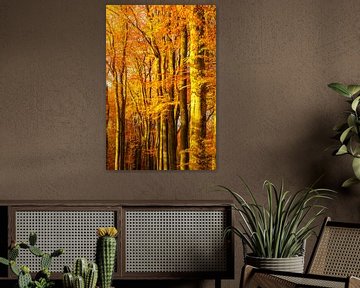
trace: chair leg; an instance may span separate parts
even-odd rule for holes
[[[243,266],[241,276],[239,288],[244,288],[248,287],[252,275],[255,268],[249,265],[244,265],[244,268]]]
[[[215,288],[221,288],[221,279],[220,278],[216,278],[215,281]]]

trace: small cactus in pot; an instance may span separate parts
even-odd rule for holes
[[[100,288],[111,288],[112,277],[114,270],[116,255],[116,248],[117,244],[116,237],[118,233],[117,229],[114,227],[102,227],[97,229],[97,235],[98,235],[96,251],[96,260],[98,265],[99,271],[99,284]]]
[[[53,286],[53,283],[50,279],[50,266],[53,258],[59,256],[63,254],[63,249],[58,249],[51,253],[51,254],[43,252],[37,245],[36,247],[37,237],[35,233],[30,233],[29,239],[29,243],[12,241],[8,253],[8,259],[0,257],[0,263],[5,265],[10,266],[11,271],[18,277],[18,287],[21,288],[48,288]],[[30,273],[30,269],[27,265],[20,266],[16,261],[19,254],[20,249],[27,250],[35,256],[40,258],[40,265],[41,269],[35,276],[34,281],[32,278]]]
[[[74,264],[74,271],[72,274],[70,267],[66,266],[64,267],[63,280],[63,288],[95,288],[97,283],[98,275],[98,269],[97,264],[92,262],[88,263],[87,259],[83,258],[78,258]]]

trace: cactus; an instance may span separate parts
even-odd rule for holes
[[[55,250],[55,251],[51,253],[51,257],[57,257],[64,253],[64,250],[62,249],[59,249]]]
[[[32,245],[28,248],[30,252],[34,255],[38,257],[42,257],[44,253],[38,248],[39,247],[33,246]]]
[[[82,276],[77,275],[77,276],[74,277],[73,287],[76,288],[85,288],[85,285],[84,280]]]
[[[70,267],[66,265],[65,267],[64,265],[63,272],[64,273],[71,273],[71,268]]]
[[[21,271],[19,275],[18,282],[18,284],[19,288],[28,288],[32,282],[32,279],[30,274],[28,270],[28,272]]]
[[[10,267],[12,271],[15,275],[19,276],[19,275],[21,271],[19,267],[17,266],[15,261],[13,260],[12,259],[9,263]]]
[[[35,246],[37,241],[37,237],[36,233],[32,232],[31,232],[29,236],[29,243],[31,246]]]
[[[41,269],[47,268],[48,269],[49,269],[51,264],[52,258],[50,254],[46,253],[45,252],[41,258],[41,261],[40,266],[41,264]]]
[[[63,279],[63,287],[66,288],[73,288],[74,286],[74,277],[72,273],[68,272],[66,273],[64,273],[63,276],[62,281]]]
[[[27,244],[22,242],[22,243],[19,244],[19,247],[23,249],[29,249],[30,247],[31,246]]]
[[[16,246],[8,251],[8,254],[9,260],[16,260],[17,256],[18,258],[19,252],[19,246],[16,245]]]
[[[96,263],[92,263],[86,264],[88,263],[87,259],[83,258],[78,258],[74,264],[74,272],[71,274],[71,270],[68,266],[64,266],[63,280],[63,284],[64,288],[76,288],[75,283],[76,281],[78,286],[84,285],[83,288],[95,288],[96,286],[98,275],[98,269]]]
[[[37,237],[35,233],[30,233],[29,240],[29,244],[23,242],[17,243],[15,241],[11,241],[8,253],[8,259],[0,257],[0,263],[9,266],[12,271],[18,278],[18,284],[19,288],[26,288],[33,287],[42,288],[51,287],[53,283],[50,280],[50,273],[49,269],[51,264],[52,258],[59,256],[63,253],[63,249],[59,249],[50,254],[42,252],[36,245],[36,241]],[[35,275],[35,281],[32,280],[29,267],[25,266],[19,267],[16,262],[20,249],[28,250],[29,252],[38,257],[41,257],[41,264],[40,262],[41,270]]]
[[[0,263],[6,265],[7,267],[10,263],[8,259],[1,257],[0,258]]]
[[[35,275],[35,280],[41,281],[39,280],[43,279],[49,279],[51,274],[48,268],[45,268],[41,270]]]
[[[98,277],[98,267],[96,263],[89,263],[87,273],[86,271],[85,284],[85,288],[95,288],[96,286],[97,281]]]
[[[116,240],[117,232],[116,228],[112,227],[108,227],[106,228],[98,228],[97,233],[99,237],[97,240],[96,254],[96,258],[99,270],[99,282],[101,288],[110,288],[111,286],[112,276],[114,269],[116,254]]]
[[[77,276],[81,276],[84,280],[85,278],[86,272],[88,267],[88,263],[86,258],[80,258],[75,261],[74,274]]]

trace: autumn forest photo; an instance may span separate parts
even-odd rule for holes
[[[106,164],[107,170],[216,170],[216,5],[107,5],[106,10]]]

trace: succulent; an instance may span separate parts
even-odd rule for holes
[[[52,282],[47,281],[47,280],[43,278],[41,279],[33,282],[33,288],[49,288],[54,286],[54,283]]]
[[[72,273],[71,272],[71,271],[65,269],[65,267],[64,266],[64,271],[62,279],[63,281],[63,287],[66,288],[72,288],[73,286],[74,281],[74,277]],[[67,265],[66,267],[68,268]]]
[[[98,269],[97,264],[92,262],[88,263],[87,259],[83,258],[78,258],[74,264],[74,271],[72,274],[70,267],[64,265],[63,282],[63,288],[95,288],[97,283],[98,275]]]
[[[100,237],[97,239],[96,258],[97,263],[99,270],[99,282],[101,288],[110,288],[111,286],[112,276],[114,269],[116,254],[116,248],[117,244],[116,239],[117,233],[118,233],[115,227],[102,227],[97,229],[97,235]]]
[[[64,253],[63,249],[58,249],[50,254],[43,252],[39,247],[35,246],[37,241],[37,235],[34,233],[30,233],[29,239],[29,243],[22,242],[18,243],[12,241],[8,253],[8,259],[0,257],[0,263],[5,265],[10,266],[11,271],[18,277],[18,284],[19,288],[47,288],[53,286],[53,282],[50,281],[50,272],[49,270],[53,257],[57,257]],[[41,263],[40,261],[41,270],[36,274],[34,282],[30,274],[30,270],[28,266],[19,266],[16,262],[20,249],[28,250],[29,252],[38,257],[41,257]]]
[[[77,288],[85,288],[85,285],[83,277],[78,275],[79,276],[75,276],[74,279],[73,285],[75,285],[72,287]]]
[[[30,252],[34,255],[39,257],[43,256],[44,253],[37,247],[32,245],[28,248]]]
[[[7,267],[10,263],[11,262],[7,259],[0,257],[0,263],[4,265],[7,265]]]
[[[32,232],[31,232],[29,236],[29,244],[32,246],[36,245],[37,240],[37,236],[36,233]]]
[[[51,264],[52,258],[52,256],[50,254],[46,253],[44,253],[41,258],[41,269],[45,269],[45,268],[49,269]]]
[[[85,278],[85,288],[95,288],[96,286],[97,281],[98,277],[98,267],[96,263],[91,263],[88,265],[88,269]]]
[[[18,279],[18,284],[19,288],[27,288],[31,285],[32,281],[32,279],[30,273],[29,274],[30,270],[28,267],[24,266],[23,266],[19,274]],[[23,269],[23,268],[27,268],[28,269]]]
[[[19,254],[19,246],[15,246],[15,247],[9,250],[8,252],[8,256],[9,260],[13,260],[15,261]]]
[[[88,262],[86,258],[80,258],[75,261],[75,263],[74,272],[75,276],[81,276],[84,280],[87,270]]]

